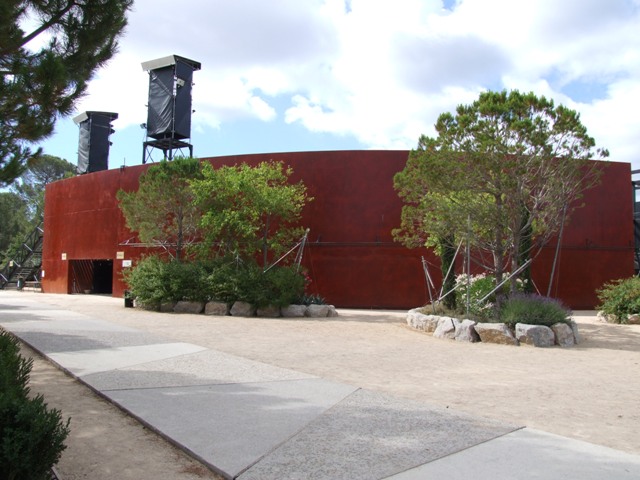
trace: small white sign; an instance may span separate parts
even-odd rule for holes
[[[67,261],[67,255],[66,253],[62,253],[61,256],[61,260],[65,261],[66,259]]]
[[[132,260],[123,260],[122,262],[122,266],[123,268],[127,268],[132,266]]]
[[[41,278],[44,278],[45,276],[45,272],[43,269],[41,272]]]
[[[125,252],[123,251],[117,251],[116,254],[116,259],[124,259],[125,256]]]

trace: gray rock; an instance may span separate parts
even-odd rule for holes
[[[173,311],[177,313],[182,313],[199,314],[203,312],[204,306],[204,302],[184,301],[180,301],[175,304]]]
[[[555,336],[553,330],[547,326],[539,325],[531,325],[518,323],[516,326],[516,339],[522,343],[538,347],[549,347],[554,345],[555,341]]]
[[[307,307],[305,314],[306,316],[316,318],[324,318],[328,316],[329,310],[329,305],[320,305],[312,304]]]
[[[282,317],[293,318],[300,317],[304,317],[307,307],[304,305],[290,305],[281,308],[281,313]]]
[[[476,322],[468,319],[464,319],[458,325],[455,332],[455,340],[458,341],[475,342],[479,342],[480,338],[475,329]]]
[[[335,306],[331,305],[328,305],[329,308],[328,317],[338,317],[339,315],[339,314],[336,309]]]
[[[575,339],[573,331],[571,327],[565,323],[555,323],[551,328],[555,336],[555,344],[556,344],[562,347],[569,347],[575,345]]]
[[[258,308],[256,313],[258,317],[269,318],[276,318],[280,317],[280,308],[276,306],[272,305],[268,305],[270,306],[262,307]]]
[[[221,316],[225,316],[229,313],[229,308],[227,304],[223,302],[215,301],[210,301],[205,305],[204,314],[207,315]]]
[[[246,302],[236,301],[232,306],[229,313],[233,316],[251,317],[255,316],[256,310],[252,305]]]
[[[631,314],[633,315],[628,315],[627,322],[629,324],[637,325],[640,324],[640,315],[636,314]]]
[[[175,308],[176,304],[175,302],[164,302],[160,304],[159,311],[164,313],[173,312]]]
[[[433,334],[434,337],[439,338],[443,338],[454,339],[456,332],[456,325],[459,325],[459,320],[453,318],[447,317],[440,317],[438,324]]]
[[[511,345],[518,345],[518,341],[514,336],[509,328],[503,323],[479,323],[475,326],[475,330],[479,336],[481,341],[484,342]]]
[[[579,344],[581,341],[581,337],[580,337],[577,323],[573,320],[570,321],[570,326],[573,332],[575,344]]]
[[[422,313],[420,308],[409,310],[407,317],[407,324],[413,328],[424,331],[428,333],[434,333],[437,327],[438,322],[441,317],[434,315],[430,315]]]
[[[418,311],[418,309],[413,309],[408,312],[406,320],[407,321],[407,325],[413,328],[420,330],[425,330],[425,325],[427,321],[428,316]]]

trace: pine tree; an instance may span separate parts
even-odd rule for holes
[[[77,100],[85,93],[89,81],[96,70],[104,65],[116,52],[117,40],[126,26],[126,15],[134,0],[3,0],[0,4],[0,187],[10,184],[25,170],[28,162],[41,154],[41,149],[32,150],[32,146],[52,133],[56,119],[71,113]],[[37,49],[33,48],[33,40],[40,37],[48,39],[47,43]],[[32,31],[24,31],[28,19],[38,19]]]

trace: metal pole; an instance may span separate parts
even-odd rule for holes
[[[554,259],[552,266],[552,269],[550,277],[549,282],[547,293],[547,297],[551,297],[551,291],[557,263],[559,255],[560,247],[563,234],[567,206],[566,203],[563,207],[562,221],[558,237]]]

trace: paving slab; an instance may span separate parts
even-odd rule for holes
[[[82,376],[82,380],[98,390],[109,390],[168,387],[220,384],[233,383],[245,383],[316,378],[314,376],[278,367],[213,350],[206,350],[195,353],[177,356],[134,366]]]
[[[599,480],[607,479],[630,480],[640,478],[640,457],[604,447],[532,429],[525,428],[391,477],[387,480],[418,480],[431,479],[464,480],[472,479],[483,480],[527,480],[532,479]]]
[[[68,371],[79,377],[93,373],[102,372],[149,362],[205,350],[206,348],[187,343],[164,343],[138,346],[131,346],[52,353],[48,354],[49,358]]]
[[[49,332],[66,331],[109,331],[134,332],[137,330],[127,327],[118,325],[104,321],[94,319],[89,316],[71,311],[52,308],[38,308],[29,306],[25,306],[18,309],[12,309],[5,305],[0,305],[0,324],[16,332],[29,331]]]
[[[359,390],[319,417],[298,434],[240,476],[239,480],[275,480],[312,478],[316,480],[357,479],[379,479],[411,468],[511,432],[520,427],[481,418],[455,413],[451,411],[366,390]]]
[[[34,348],[44,354],[63,352],[106,349],[110,348],[174,343],[170,340],[156,335],[134,330],[129,331],[119,330],[68,330],[60,329],[48,331],[34,331],[12,330]]]
[[[108,391],[102,393],[157,431],[181,445],[202,461],[229,478],[234,478],[305,427],[322,413],[354,392],[357,388],[320,379],[299,380],[171,388],[160,388]]]

